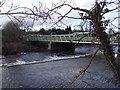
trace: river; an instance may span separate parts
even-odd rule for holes
[[[69,54],[57,53],[52,53],[48,51],[44,52],[30,52],[25,55],[11,55],[5,56],[7,57],[3,59],[2,62],[5,65],[2,67],[2,88],[116,88],[120,87],[119,85],[114,84],[113,75],[113,74],[109,68],[106,61],[104,56],[102,55],[97,55],[94,59],[92,63],[89,68],[85,74],[80,76],[73,84],[67,84],[72,80],[73,80],[76,75],[78,75],[79,71],[86,67],[88,64],[90,60],[91,56],[96,50],[94,47],[82,46],[76,48],[74,53]],[[102,52],[100,51],[97,53],[101,54]]]

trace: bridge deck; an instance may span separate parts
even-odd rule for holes
[[[99,39],[94,36],[93,36],[90,34],[86,34],[82,33],[84,34],[72,34],[58,35],[46,35],[32,34],[27,36],[27,41],[37,41],[52,42],[60,42],[73,43],[77,43],[92,44],[100,44]],[[116,45],[118,45],[118,41],[120,38],[119,39],[120,35],[120,34],[115,35],[117,36],[113,36],[109,39],[111,40],[111,44]]]

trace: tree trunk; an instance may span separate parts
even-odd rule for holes
[[[120,80],[120,71],[115,61],[116,59],[114,55],[116,54],[113,52],[112,44],[111,46],[110,41],[110,39],[109,39],[107,34],[104,32],[96,32],[97,37],[100,39],[101,44],[102,48],[104,51],[104,55],[105,55],[111,69],[114,73],[115,77]]]
[[[104,55],[105,55],[110,67],[114,74],[117,79],[120,80],[120,71],[115,61],[116,59],[114,55],[116,54],[113,52],[112,44],[111,46],[110,42],[110,38],[109,38],[107,33],[105,31],[105,27],[103,25],[101,13],[101,8],[99,4],[96,4],[96,8],[95,6],[93,17],[92,15],[93,21],[92,19],[93,23],[94,31],[95,34],[99,39],[101,43],[101,46],[104,51]]]

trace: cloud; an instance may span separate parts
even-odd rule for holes
[[[77,7],[84,8],[88,9],[91,8],[92,5],[94,4],[95,0],[75,0],[76,4]]]
[[[32,7],[32,0],[13,0],[13,4],[15,5],[19,5],[21,7]]]
[[[54,6],[56,4],[60,4],[64,1],[66,0],[7,0],[7,1],[4,6],[4,11],[2,7],[2,12],[7,11],[8,11],[10,7],[8,6],[11,6],[12,3],[10,2],[13,1],[13,5],[16,5],[17,7],[17,5],[21,7],[27,7],[32,8],[33,6],[34,5],[39,6],[39,2],[43,3],[43,6],[46,6],[47,8],[51,8],[54,2]],[[90,9],[91,9],[91,8],[94,4],[95,0],[67,0],[67,3],[69,3],[73,6],[81,8]],[[63,21],[69,24],[69,25],[78,23],[79,21],[79,19],[77,23],[77,20],[63,19]],[[63,14],[67,12],[70,8],[66,7],[65,7],[60,10],[58,11],[62,14]],[[4,22],[8,20],[8,18],[4,17],[4,19],[2,18],[0,18],[1,22],[0,21],[0,25],[4,23]],[[78,12],[73,12],[69,14],[71,15],[69,16],[73,16],[77,17],[78,15],[79,14],[75,14]],[[110,14],[105,15],[107,16],[105,17],[110,18],[113,16],[116,16],[115,12],[114,15]],[[36,24],[35,22],[35,27],[39,27],[38,21]],[[52,17],[54,18],[54,20],[58,19],[55,17],[57,16]],[[42,26],[48,26],[48,24],[44,25]],[[110,8],[114,7],[114,5],[110,7]]]

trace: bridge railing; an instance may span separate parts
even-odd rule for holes
[[[92,35],[88,34],[72,34],[58,35],[42,35],[36,34],[32,34],[27,36],[27,41],[42,41],[51,42],[49,41],[54,42],[66,42],[81,43],[87,43],[85,42],[93,43],[97,43],[98,42],[99,44],[99,39]],[[113,36],[115,35],[111,36],[110,41],[111,39],[111,43],[118,43],[119,38],[117,37],[120,37],[120,34],[116,34],[118,35]]]

